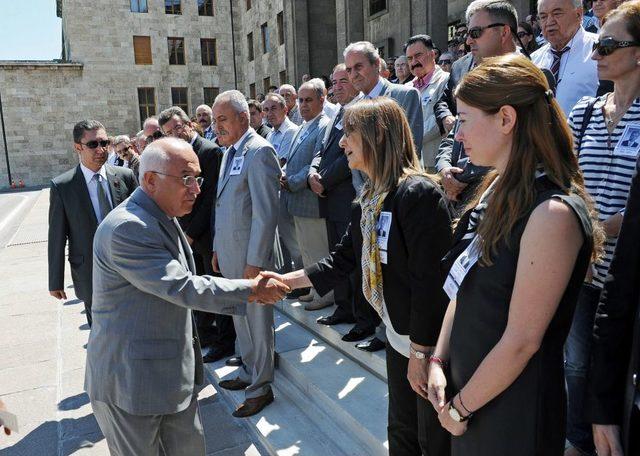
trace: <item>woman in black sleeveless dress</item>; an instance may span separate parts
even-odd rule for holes
[[[442,261],[449,273],[444,286],[451,300],[430,366],[429,397],[437,411],[442,425],[453,434],[452,451],[453,456],[561,456],[564,451],[565,413],[566,404],[563,371],[563,345],[569,330],[578,292],[591,258],[602,240],[601,231],[594,227],[594,218],[571,145],[571,134],[543,74],[526,58],[511,55],[489,59],[465,77],[456,92],[461,126],[457,134],[474,164],[495,168],[486,178],[480,195],[457,224],[453,248]],[[454,394],[446,398],[444,390],[447,380]],[[447,360],[451,367],[445,378]]]

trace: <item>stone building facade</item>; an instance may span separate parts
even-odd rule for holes
[[[197,105],[211,102],[219,91],[237,88],[249,96],[265,93],[269,86],[288,82],[299,86],[303,74],[329,75],[334,65],[341,60],[344,48],[352,41],[368,40],[377,45],[386,57],[400,54],[405,40],[413,34],[430,32],[438,46],[446,46],[448,25],[462,20],[469,0],[103,0],[57,0],[57,15],[62,18],[61,60],[44,62],[0,61],[0,91],[9,159],[13,180],[23,179],[27,186],[46,185],[51,178],[78,163],[72,148],[72,126],[82,118],[94,118],[103,122],[109,134],[136,134],[146,116],[178,103],[192,115]],[[10,186],[4,154],[0,154],[0,189]],[[523,17],[530,11],[532,0],[515,0],[515,4]]]

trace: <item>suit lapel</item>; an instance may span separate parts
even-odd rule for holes
[[[217,196],[219,197],[230,178],[230,173],[226,173],[226,162],[227,160],[228,148],[223,155],[218,185],[217,190]],[[236,151],[235,157],[238,157],[247,153],[248,144],[251,140],[253,136],[254,132],[250,132],[245,139],[240,145],[238,151]]]
[[[320,116],[315,119],[312,123],[306,130],[305,134],[305,138],[296,145],[295,144],[300,133],[302,129],[298,130],[297,134],[293,141],[294,147],[288,157],[287,161],[291,161],[292,157],[295,155],[302,145],[313,132],[317,129],[319,124]]]
[[[122,190],[123,183],[121,179],[109,165],[105,165],[105,170],[110,191],[112,203],[114,208],[118,205],[124,200]]]
[[[380,96],[387,96],[387,92],[389,91],[390,85],[390,84],[386,79],[382,78],[382,83],[383,87],[379,95]]]
[[[74,184],[77,189],[77,193],[80,203],[80,205],[85,213],[87,220],[93,221],[93,230],[97,229],[98,222],[90,197],[88,187],[84,177],[84,175],[79,164],[74,175]]]

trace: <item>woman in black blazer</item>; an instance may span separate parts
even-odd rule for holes
[[[314,287],[322,296],[360,267],[362,273],[364,295],[384,321],[387,329],[387,370],[389,393],[388,439],[390,455],[449,455],[449,438],[439,425],[435,411],[429,405],[426,392],[428,365],[431,348],[435,345],[448,300],[442,288],[445,276],[440,272],[440,260],[448,251],[452,238],[451,221],[445,198],[433,181],[423,173],[415,151],[408,122],[403,111],[395,101],[383,97],[360,102],[346,109],[344,115],[344,136],[341,141],[351,169],[363,171],[369,178],[354,209],[351,226],[330,256],[305,269],[282,275],[265,273],[284,282],[292,288]]]

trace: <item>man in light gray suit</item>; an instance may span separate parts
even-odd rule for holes
[[[216,134],[219,144],[226,147],[218,183],[215,211],[215,226],[213,268],[227,278],[255,278],[261,270],[272,268],[274,264],[273,251],[278,213],[278,199],[280,168],[274,148],[249,126],[249,107],[242,93],[235,89],[221,93],[216,99],[213,108]],[[221,388],[233,390],[245,390],[245,401],[232,415],[245,418],[259,412],[274,399],[270,385],[274,376],[274,350],[273,309],[269,307],[252,306],[247,309],[246,316],[233,316],[242,363],[237,379],[220,381]]]
[[[189,143],[175,138],[166,138],[155,142],[146,148],[140,164],[141,186],[124,202],[109,213],[99,226],[94,238],[93,283],[93,325],[87,348],[85,387],[98,423],[105,436],[112,455],[154,455],[205,455],[205,447],[203,431],[198,412],[197,394],[204,380],[200,346],[191,309],[230,314],[244,314],[247,300],[273,303],[284,295],[286,287],[265,280],[232,280],[196,275],[192,251],[176,218],[191,212],[202,183],[198,158]],[[251,303],[248,307],[262,307]]]
[[[312,160],[316,153],[320,151],[327,128],[330,128],[332,121],[323,112],[325,84],[320,78],[314,78],[300,86],[298,93],[299,108],[305,122],[296,133],[288,153],[288,159],[284,174],[281,178],[282,191],[287,192],[286,198],[287,212],[293,217],[296,235],[302,256],[303,265],[307,267],[329,255],[329,247],[325,219],[320,217],[319,198],[309,187],[307,180]],[[303,301],[315,301],[305,306],[305,310],[316,310],[333,305],[333,297],[329,296],[322,298],[314,291],[310,295],[299,297]]]

